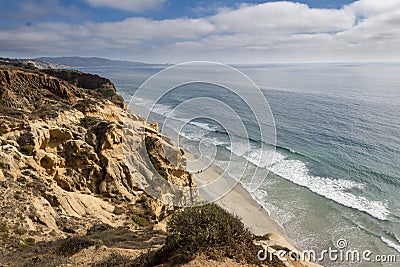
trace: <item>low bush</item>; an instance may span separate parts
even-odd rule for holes
[[[109,99],[115,95],[117,94],[112,90],[104,90],[106,91],[102,91],[101,94],[105,99]]]
[[[22,145],[22,147],[21,145],[19,149],[20,151],[20,152],[26,155],[31,156],[33,154],[34,148],[32,145]]]
[[[5,223],[0,221],[0,232],[8,232],[9,230],[6,224]]]
[[[112,253],[105,259],[99,262],[92,265],[92,267],[120,267],[131,266],[130,263],[131,262],[130,258],[116,253]]]
[[[135,223],[136,224],[143,227],[150,226],[152,225],[147,219],[139,215],[132,215],[132,219]]]
[[[36,242],[34,238],[26,238],[24,241],[24,242],[27,246],[31,246],[35,245]]]
[[[80,124],[85,128],[89,128],[94,125],[98,124],[101,120],[98,118],[90,116],[85,116],[84,118],[80,119]]]
[[[182,211],[173,214],[167,226],[169,233],[164,246],[158,250],[149,252],[142,255],[135,259],[134,266],[151,266],[165,263],[174,264],[180,264],[188,262],[195,258],[197,255],[204,254],[210,258],[216,260],[222,259],[226,257],[239,262],[260,265],[261,263],[257,258],[258,247],[253,244],[254,236],[243,224],[239,218],[230,214],[218,206],[213,204],[209,204],[204,206],[187,208]]]
[[[71,237],[73,238],[68,238],[62,241],[58,246],[56,249],[56,253],[59,255],[67,256],[71,256],[81,251],[82,250],[92,246],[95,245],[95,242],[86,238],[78,237]]]

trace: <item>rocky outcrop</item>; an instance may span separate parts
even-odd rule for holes
[[[37,73],[18,70],[12,70],[4,69],[0,71],[0,95],[2,100],[1,105],[7,107],[17,109],[21,109],[25,111],[30,111],[41,108],[41,105],[55,103],[56,100],[59,104],[71,104],[75,103],[77,97],[81,96],[80,92],[74,87],[67,83],[43,73]]]
[[[185,162],[183,156],[182,150],[178,150],[159,136],[148,132],[145,137],[146,145],[147,150],[151,161],[153,165],[161,176],[172,183],[184,187],[194,187],[195,185],[191,175],[186,171],[186,167]]]
[[[62,70],[48,69],[44,69],[43,72],[63,80],[77,87],[92,90],[100,94],[114,103],[121,108],[125,108],[125,104],[122,97],[116,93],[116,89],[113,83],[108,79],[96,75],[85,73],[78,71]]]
[[[189,186],[190,174],[183,170],[185,165],[181,150],[176,148],[153,128],[142,138],[136,135],[145,128],[150,129],[145,121],[138,116],[126,112],[122,98],[116,94],[114,85],[108,80],[95,75],[84,74],[76,71],[36,70],[23,70],[0,66],[0,258],[9,259],[9,252],[17,251],[33,242],[49,242],[78,234],[83,235],[94,225],[104,224],[114,229],[121,227],[132,233],[146,227],[153,226],[173,212],[174,208],[150,197],[138,185],[138,181],[153,176],[152,168],[139,152],[147,147],[158,171],[169,181],[182,186]],[[126,120],[134,127],[131,129],[133,141],[131,145],[132,151],[133,166],[128,166],[123,141],[123,127]],[[163,146],[168,147],[165,153]],[[6,261],[0,260],[0,265]]]

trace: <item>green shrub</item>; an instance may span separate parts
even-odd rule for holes
[[[26,155],[30,156],[32,155],[34,150],[34,146],[30,145],[22,145],[22,147],[21,145],[19,149],[20,151],[20,152]]]
[[[27,246],[31,246],[35,245],[35,241],[36,242],[34,238],[26,238],[24,241],[24,242]]]
[[[27,233],[27,230],[23,228],[17,228],[14,230],[15,234],[19,235],[23,235]]]
[[[26,69],[31,70],[36,70],[37,69],[32,63],[28,62],[27,64],[23,66],[25,70]]]
[[[132,262],[129,260],[131,259],[127,257],[116,253],[111,253],[107,258],[100,262],[93,264],[92,267],[118,267],[133,266],[128,263]]]
[[[147,219],[138,215],[134,215],[133,214],[132,219],[137,225],[144,227],[152,225],[151,224]]]
[[[115,215],[121,215],[125,213],[125,209],[124,208],[120,206],[116,206],[113,212]]]
[[[198,251],[203,249],[207,250],[210,246],[217,247],[221,246],[221,248],[229,244],[239,245],[243,242],[248,242],[252,243],[253,237],[249,230],[246,229],[239,218],[228,213],[220,207],[216,205],[206,205],[202,207],[189,208],[181,212],[174,214],[168,224],[168,231],[172,233],[167,239],[167,243],[168,243],[185,247],[185,251],[182,251],[187,255],[193,255]]]
[[[97,124],[101,121],[100,119],[95,117],[89,116],[85,116],[84,118],[80,119],[80,123],[84,128],[88,128]]]
[[[0,232],[8,232],[9,230],[6,224],[4,223],[0,223]]]
[[[216,260],[226,257],[236,260],[238,262],[260,265],[261,263],[257,258],[258,247],[253,244],[254,236],[243,224],[238,217],[230,214],[218,206],[213,204],[209,204],[204,206],[187,208],[182,211],[173,214],[167,225],[168,232],[171,233],[167,237],[165,245],[160,249],[156,251],[151,251],[136,258],[134,266],[149,266],[167,263],[172,264],[181,264],[194,259],[197,255],[204,254]],[[167,262],[171,260],[172,258],[173,262]]]
[[[107,91],[103,91],[101,92],[102,96],[106,99],[109,99],[115,95],[116,93],[112,90],[105,90]]]
[[[58,255],[68,256],[72,256],[80,251],[89,247],[95,245],[95,242],[86,238],[78,237],[74,237],[72,238],[68,238],[62,241],[60,245],[59,244],[56,250],[56,251]]]
[[[97,111],[97,107],[98,103],[92,99],[88,98],[86,98],[84,99],[79,101],[72,107],[84,113],[91,112],[95,112]]]

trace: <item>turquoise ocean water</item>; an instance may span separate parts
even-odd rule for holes
[[[253,194],[254,198],[269,211],[272,217],[283,226],[289,236],[303,249],[314,249],[318,251],[334,247],[338,239],[346,239],[349,249],[370,250],[375,254],[400,254],[400,69],[400,64],[372,64],[311,64],[243,66],[237,67],[255,81],[268,101],[276,123],[277,144],[275,157],[266,180]],[[250,147],[231,146],[229,136],[220,124],[205,118],[193,121],[180,130],[182,146],[196,153],[200,141],[204,149],[217,147],[215,163],[223,167],[231,162],[230,174],[235,178],[235,166],[249,164],[249,173],[254,168],[266,168],[262,161],[257,160],[260,156],[269,154],[269,145],[262,147],[249,110],[242,106],[236,96],[217,86],[200,83],[194,83],[178,88],[163,98],[156,107],[151,119],[160,120],[178,104],[193,98],[205,96],[222,100],[232,104],[243,120],[249,133]],[[162,69],[156,66],[131,68],[86,68],[81,70],[110,78],[115,84],[119,93],[129,102],[136,89],[149,77]],[[397,263],[352,263],[323,261],[325,266],[400,266],[400,256]],[[194,114],[177,114],[175,120],[182,120]],[[136,105],[143,105],[147,100],[142,98]],[[242,181],[245,187],[247,182],[245,177]],[[176,130],[171,123],[170,131]]]

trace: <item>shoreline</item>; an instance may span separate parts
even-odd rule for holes
[[[238,216],[246,227],[255,235],[264,237],[267,239],[254,242],[266,249],[276,246],[285,247],[291,251],[296,251],[301,253],[303,250],[296,245],[295,241],[288,237],[283,227],[270,216],[269,211],[262,206],[245,188],[242,184],[227,174],[222,175],[218,167],[211,164],[208,166],[196,158],[196,156],[185,151],[184,157],[187,162],[187,168],[190,167],[195,170],[203,170],[199,173],[195,173],[191,172],[199,186],[218,180],[218,186],[213,188],[207,187],[213,192],[202,191],[205,197],[225,191],[226,185],[229,186],[235,184],[231,190],[220,198],[213,202],[232,214]],[[323,267],[317,263],[302,260],[293,261],[287,254],[283,257],[286,258],[285,265],[296,267]]]
[[[210,165],[204,169],[200,167],[204,164],[195,158],[197,157],[186,151],[184,156],[187,161],[187,165],[191,167],[191,169],[203,169],[201,173],[192,173],[196,182],[204,185],[204,182],[208,183],[218,178],[218,185],[212,188],[211,189],[215,195],[219,193],[216,191],[224,191],[223,185],[229,186],[236,184],[230,191],[215,201],[214,203],[222,207],[231,213],[239,217],[247,228],[254,234],[258,236],[271,235],[279,237],[281,245],[299,250],[295,242],[287,236],[284,228],[270,216],[269,211],[262,206],[245,188],[242,184],[226,174],[221,175],[221,173],[216,166]],[[210,196],[210,191],[205,193]],[[207,190],[211,190],[209,186]]]

